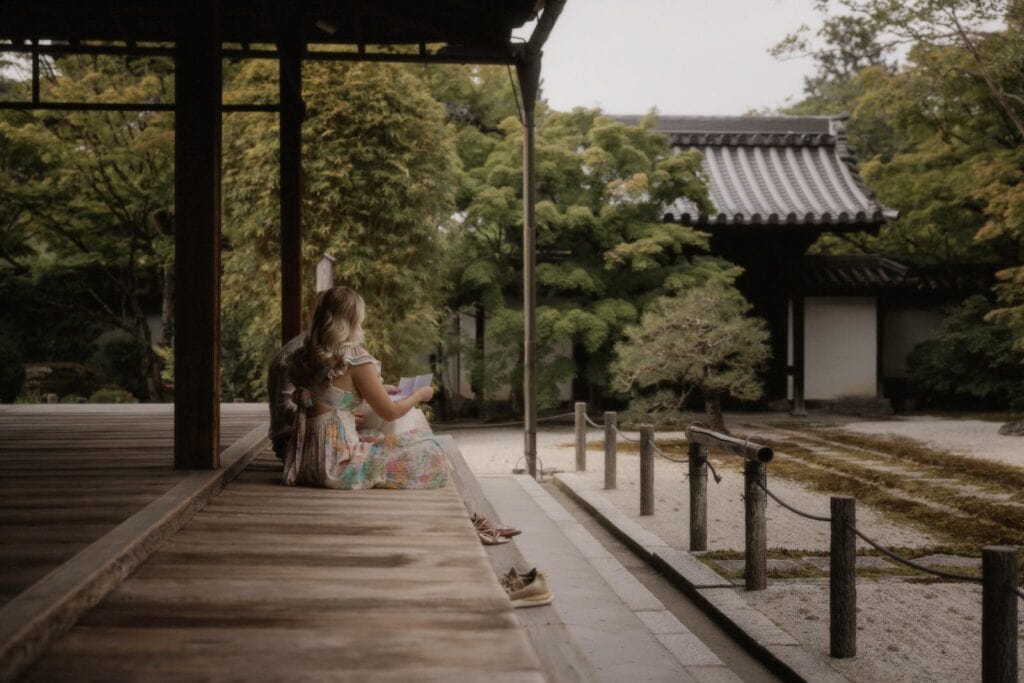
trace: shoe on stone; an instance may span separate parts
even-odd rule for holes
[[[471,519],[477,531],[488,532],[504,537],[509,538],[521,534],[520,530],[513,527],[507,527],[495,526],[490,520],[473,512]]]
[[[498,545],[508,543],[511,539],[498,535],[497,533],[490,531],[482,531],[478,530],[477,533],[478,537],[483,545]]]
[[[499,577],[499,581],[506,593],[523,588],[528,583],[534,581],[538,570],[535,567],[524,574],[519,574],[515,567],[511,567],[506,573]]]
[[[530,573],[518,577],[522,584],[519,588],[506,589],[514,608],[522,608],[549,605],[553,600],[552,594],[547,584],[545,575],[535,569]]]

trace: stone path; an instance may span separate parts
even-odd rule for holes
[[[480,486],[502,520],[512,521],[524,531],[515,541],[526,558],[544,572],[555,597],[554,608],[593,665],[601,679],[610,683],[622,681],[736,681],[740,680],[642,584],[625,568],[537,483],[527,476],[479,476]]]

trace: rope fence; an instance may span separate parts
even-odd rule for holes
[[[483,429],[501,428],[525,425],[525,420],[496,423],[477,423],[461,425],[438,425],[433,428],[437,431],[476,430]],[[572,412],[537,418],[537,422],[544,422],[574,417]]]
[[[785,502],[765,486],[764,490],[767,495],[782,507],[799,516],[812,520],[829,523],[833,520],[829,517],[816,515],[800,510]]]
[[[708,459],[709,449],[743,458],[745,547],[744,556],[744,577],[746,590],[767,589],[767,535],[766,510],[768,497],[787,510],[803,518],[831,525],[829,564],[830,655],[836,659],[856,656],[857,611],[856,600],[856,541],[857,537],[891,560],[937,578],[982,585],[982,677],[986,682],[1009,683],[1017,681],[1017,598],[1024,599],[1024,590],[1017,586],[1018,550],[1012,547],[984,546],[982,553],[982,577],[977,577],[938,570],[903,557],[857,528],[854,497],[831,496],[829,516],[813,514],[791,505],[767,487],[767,467],[775,453],[757,435],[740,439],[708,429],[701,423],[693,423],[686,428],[688,458],[669,456],[655,443],[653,425],[639,425],[639,439],[624,434],[618,427],[616,412],[604,412],[604,424],[599,424],[586,413],[586,403],[575,403],[576,470],[586,471],[586,428],[604,429],[605,442],[605,489],[616,488],[617,439],[640,443],[640,516],[654,515],[654,456],[688,466],[690,551],[707,551],[707,473],[710,469],[717,483],[722,480]]]
[[[982,578],[941,571],[918,563],[912,560],[901,557],[857,528],[851,527],[852,532],[877,550],[891,559],[919,571],[942,578],[969,582],[980,583],[984,582]]]

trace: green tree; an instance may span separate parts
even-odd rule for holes
[[[173,151],[173,124],[169,114],[149,112],[42,112],[32,116],[8,116],[0,120],[0,226],[0,257],[16,268],[35,271],[37,279],[56,272],[91,274],[49,301],[50,309],[87,315],[107,326],[123,329],[140,349],[141,366],[134,371],[145,379],[150,400],[161,399],[160,363],[147,319],[146,300],[159,295],[162,266],[171,259]],[[150,58],[127,61],[108,57],[70,57],[47,65],[44,98],[71,101],[166,101],[172,89],[170,60]]]
[[[973,296],[951,310],[942,323],[937,338],[918,345],[908,358],[908,377],[919,396],[931,405],[948,406],[975,405],[980,400],[992,406],[1024,410],[1024,370],[1019,355],[1013,348],[1014,333],[1004,322],[985,320],[994,306],[983,296]]]
[[[808,80],[808,94],[815,96],[815,85],[847,82],[865,67],[882,63],[898,47],[914,47],[925,50],[953,47],[970,58],[963,71],[978,79],[1019,137],[1024,137],[1024,101],[1013,81],[1018,77],[1024,50],[1019,34],[1024,18],[1024,6],[1015,0],[907,0],[903,2],[888,0],[817,0],[816,8],[824,17],[815,39],[810,37],[810,29],[805,25],[779,43],[774,49],[776,55],[807,55],[813,57],[818,67],[816,75]],[[993,27],[1003,23],[1009,27],[1008,31],[994,31]]]
[[[626,340],[616,345],[612,372],[616,387],[635,396],[660,390],[652,407],[658,410],[679,411],[692,391],[697,391],[703,398],[710,429],[727,432],[722,413],[722,400],[726,397],[742,400],[757,400],[764,394],[760,375],[770,358],[769,334],[765,322],[750,316],[751,306],[731,283],[729,277],[721,277],[702,285],[680,291],[676,296],[659,298],[644,311],[639,324],[626,329]]]
[[[707,206],[706,188],[700,176],[700,155],[692,152],[673,154],[664,136],[652,130],[653,116],[634,128],[602,117],[598,111],[579,109],[567,113],[543,112],[537,131],[537,281],[540,300],[537,316],[542,406],[557,402],[557,383],[576,376],[575,395],[594,399],[609,387],[608,365],[614,343],[648,300],[680,286],[681,279],[695,267],[691,257],[707,248],[707,234],[662,219],[664,207],[683,196]],[[476,303],[491,311],[493,351],[487,358],[487,380],[491,387],[508,382],[513,389],[512,403],[518,405],[521,368],[522,317],[517,304],[521,301],[522,133],[518,120],[509,118],[501,123],[502,137],[487,139],[488,151],[480,165],[466,170],[471,193],[461,223],[453,232],[459,303]]]
[[[390,374],[414,368],[418,354],[431,350],[437,339],[442,285],[438,270],[443,248],[442,231],[453,212],[457,163],[453,139],[443,108],[409,70],[391,65],[314,63],[305,67],[303,92],[308,111],[303,129],[304,200],[303,209],[305,270],[309,273],[323,251],[336,256],[335,281],[357,289],[366,299],[368,345]],[[277,123],[269,117],[230,115],[225,122],[224,305],[225,329],[238,337],[225,376],[237,382],[227,392],[259,397],[263,390],[263,370],[279,342],[279,193]],[[243,66],[228,87],[230,97],[246,102],[265,98],[276,89],[276,72],[269,65],[253,62]],[[312,287],[305,298],[312,304]]]

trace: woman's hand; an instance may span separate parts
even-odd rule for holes
[[[366,363],[349,367],[354,387],[363,397],[377,416],[386,421],[396,420],[404,415],[420,401],[429,401],[433,396],[432,388],[424,387],[401,399],[393,400],[388,394],[374,364]]]
[[[389,395],[393,395],[397,394],[401,391],[397,386],[389,384],[385,384],[383,385],[385,392]]]

